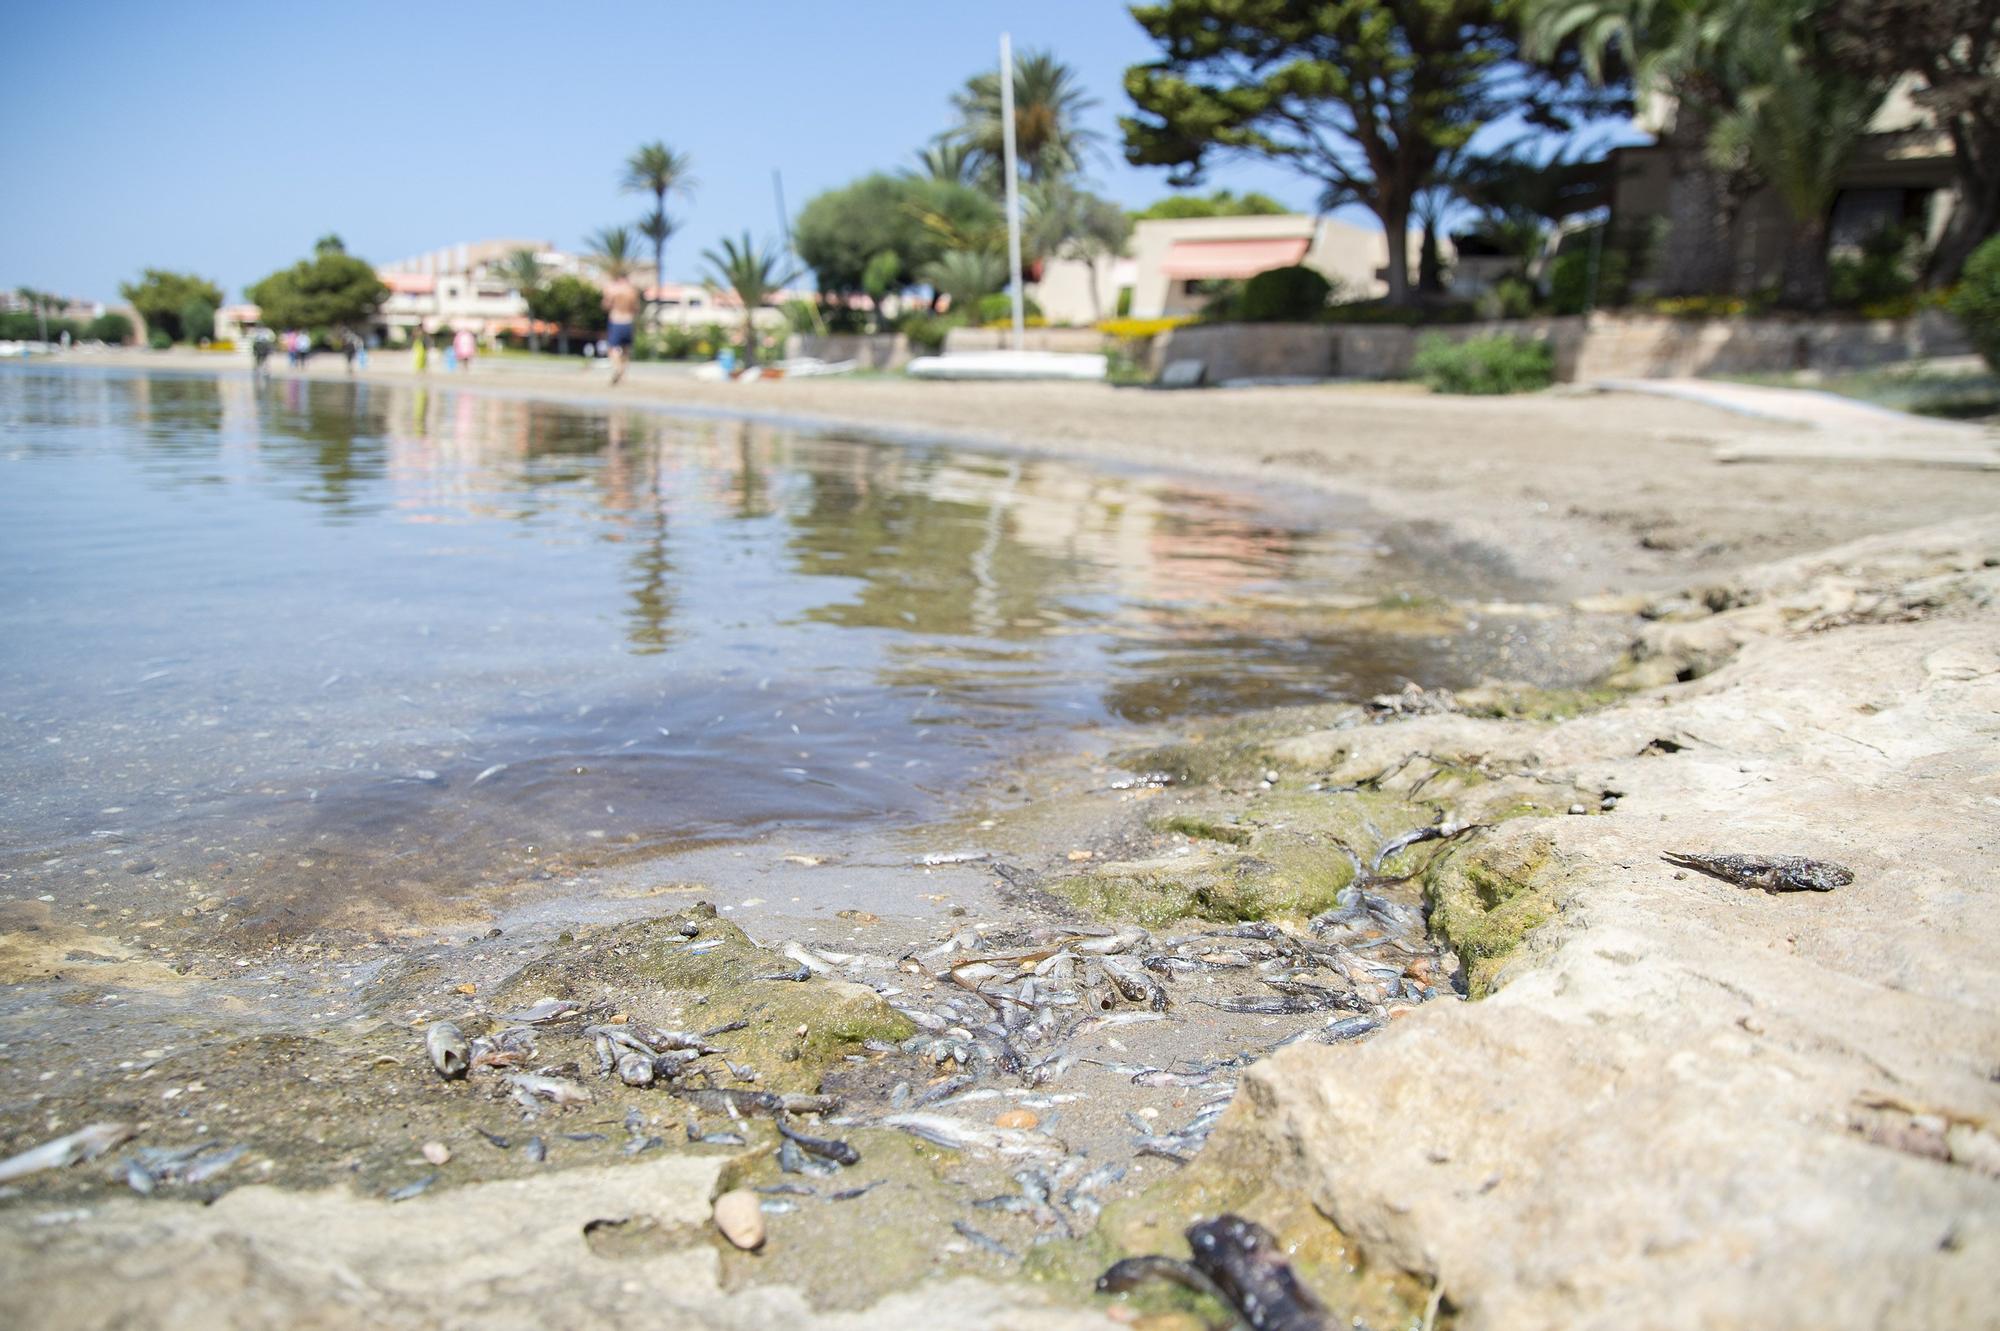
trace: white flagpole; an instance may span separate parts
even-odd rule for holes
[[[1024,308],[1014,95],[1014,76],[1010,34],[1002,32],[1000,39],[1000,76],[1002,105],[1006,211],[1007,215],[1012,317],[1012,347],[1016,352],[1022,349],[1024,337]]]

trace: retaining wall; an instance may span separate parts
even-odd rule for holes
[[[863,369],[888,371],[899,370],[912,359],[913,353],[907,338],[900,334],[795,334],[786,339],[784,355],[788,358],[816,357],[829,362],[856,360]]]
[[[1705,320],[1626,314],[1542,318],[1413,328],[1391,325],[1327,324],[1194,324],[1171,330],[1152,339],[1149,364],[1154,374],[1175,359],[1204,361],[1208,383],[1247,378],[1329,378],[1393,379],[1407,377],[1419,337],[1432,333],[1454,341],[1495,334],[1548,340],[1554,349],[1558,381],[1859,369],[1915,357],[1963,354],[1971,349],[1955,323],[1939,313],[1928,311],[1904,321],[1773,318]]]

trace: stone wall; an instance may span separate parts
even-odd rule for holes
[[[914,355],[907,338],[900,334],[792,334],[785,343],[786,358],[816,357],[829,363],[856,359],[864,369],[887,371],[900,370]]]
[[[1105,335],[1091,327],[1042,327],[1024,329],[1022,349],[1028,351],[1096,354],[1104,351]],[[944,349],[946,354],[1001,350],[1009,348],[1011,329],[1004,327],[954,328],[947,333]]]
[[[1172,360],[1201,359],[1210,385],[1236,379],[1407,378],[1419,337],[1432,333],[1454,341],[1495,334],[1548,340],[1554,348],[1558,381],[1769,373],[1808,369],[1839,372],[1916,357],[1964,354],[1970,348],[1956,324],[1934,310],[1904,320],[1749,318],[1705,320],[1646,315],[1604,314],[1411,328],[1393,325],[1331,324],[1196,324],[1174,329],[1151,340],[1149,367],[1156,373]]]

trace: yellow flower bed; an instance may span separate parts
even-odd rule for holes
[[[1129,318],[1116,318],[1103,321],[1096,325],[1097,329],[1109,336],[1123,340],[1144,340],[1194,321],[1193,316],[1183,315],[1147,319]]]

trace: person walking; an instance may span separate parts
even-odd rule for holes
[[[459,369],[468,373],[477,351],[477,341],[470,329],[460,328],[456,334],[454,340],[454,347]]]
[[[269,372],[267,363],[274,349],[275,337],[267,327],[258,326],[253,332],[251,340],[253,359],[253,379],[260,381],[268,378]]]
[[[609,316],[607,343],[612,366],[612,384],[619,383],[625,371],[633,343],[636,318],[642,301],[640,293],[628,278],[620,276],[605,287],[603,295],[603,305]]]
[[[356,357],[360,347],[360,338],[351,330],[343,330],[340,336],[341,349],[346,371],[350,378],[355,372]]]
[[[416,374],[428,374],[429,339],[427,333],[420,327],[412,330],[412,368]]]

